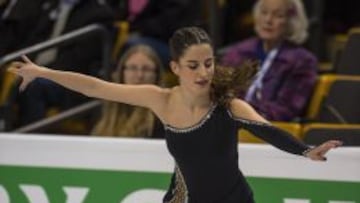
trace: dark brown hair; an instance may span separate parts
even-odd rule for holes
[[[169,41],[170,50],[170,54],[173,61],[178,61],[180,57],[182,57],[184,53],[188,48],[189,47],[193,45],[204,44],[209,44],[213,48],[212,41],[206,31],[198,27],[185,27],[177,30],[172,36]]]
[[[214,75],[212,82],[212,86],[210,94],[212,100],[219,104],[224,106],[228,106],[230,101],[234,98],[236,98],[238,93],[241,91],[245,91],[251,83],[254,77],[257,72],[258,62],[249,60],[244,62],[244,63],[237,67],[215,66],[215,70]]]
[[[215,70],[210,94],[212,100],[217,103],[221,105],[228,106],[231,99],[235,98],[238,91],[245,90],[251,82],[254,76],[257,72],[258,63],[253,61],[247,61],[238,67],[224,67],[215,65]],[[185,27],[177,30],[170,39],[169,42],[171,56],[173,61],[178,61],[183,55],[188,48],[193,45],[204,44],[208,44],[213,47],[212,41],[206,31],[201,28],[197,27]]]

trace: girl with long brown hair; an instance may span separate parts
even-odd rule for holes
[[[91,134],[100,136],[123,137],[141,137],[164,138],[164,132],[161,123],[148,108],[140,107],[121,103],[105,101],[102,108],[102,114],[91,133]],[[125,84],[149,84],[160,85],[161,73],[163,66],[158,56],[151,47],[144,45],[137,45],[128,49],[119,60],[116,69],[112,75],[112,81],[116,83]]]

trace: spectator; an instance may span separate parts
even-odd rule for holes
[[[224,39],[223,43],[225,46],[233,43],[237,41],[245,39],[254,34],[252,14],[251,8],[252,8],[254,0],[227,0],[223,8],[223,23],[221,28],[223,31]]]
[[[170,58],[168,44],[168,40],[173,32],[177,29],[184,26],[200,24],[201,10],[201,1],[179,0],[131,0],[127,1],[111,0],[110,3],[112,4],[116,11],[123,14],[120,18],[129,22],[130,28],[130,34],[129,39],[125,45],[124,50],[136,44],[147,44],[156,50],[164,64],[168,64]]]
[[[101,117],[92,132],[92,134],[101,136],[126,137],[142,137],[163,138],[164,136],[163,127],[161,123],[150,110],[142,107],[133,106],[123,103],[105,102],[103,106]],[[136,85],[139,84],[155,84],[160,85],[160,77],[163,66],[157,54],[149,47],[145,45],[136,45],[129,49],[121,58],[118,63],[117,68],[112,75],[113,82],[119,83]]]
[[[100,23],[106,25],[111,24],[114,19],[110,6],[99,0],[44,0],[32,2],[25,0],[17,0],[14,4],[9,3],[7,8],[2,17],[0,25],[0,36],[2,36],[2,42],[0,52],[0,56],[44,41],[93,23]],[[77,71],[84,73],[96,72],[98,70],[91,70],[89,67],[99,68],[95,64],[100,60],[101,54],[99,50],[101,49],[101,42],[91,35],[85,39],[77,42],[58,47],[57,53],[52,60],[39,60],[40,56],[43,52],[39,53],[36,57],[36,61],[43,62],[42,65],[52,65],[60,68],[65,67],[77,67]],[[94,43],[87,43],[91,41]]]
[[[8,33],[8,38],[4,42],[10,42],[11,47],[8,47],[7,51],[14,51],[58,36],[93,23],[99,23],[105,25],[110,24],[114,19],[111,8],[105,1],[95,0],[47,0],[37,1],[36,6],[31,2],[24,0],[19,0],[12,8],[5,20],[7,21],[6,27],[13,28],[13,33]],[[81,95],[72,93],[71,91],[66,90],[47,80],[40,79],[35,81],[27,90],[19,95],[19,103],[20,125],[25,125],[45,117],[46,110],[50,107],[56,107],[61,110],[66,110],[87,100]],[[98,75],[100,69],[101,49],[101,41],[93,35],[90,35],[80,41],[49,49],[39,53],[34,56],[34,60],[42,65],[50,65],[65,70],[64,67],[70,67],[72,70],[91,75]],[[34,7],[35,10],[28,9],[28,6]],[[13,44],[11,42],[17,42]]]
[[[257,77],[246,92],[240,92],[239,97],[243,98],[250,104],[263,116],[268,120],[281,121],[291,121],[302,116],[306,107],[307,102],[311,95],[316,81],[317,73],[317,60],[314,55],[300,46],[306,40],[308,23],[303,6],[300,0],[258,0],[254,6],[253,13],[255,20],[255,29],[257,36],[251,38],[233,45],[226,50],[221,60],[221,64],[229,66],[236,66],[242,63],[246,60],[256,60],[260,62],[260,70]]]

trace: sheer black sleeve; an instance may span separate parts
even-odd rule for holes
[[[233,118],[240,123],[240,127],[241,127],[255,135],[257,137],[269,143],[282,150],[293,154],[302,155],[305,151],[309,149],[310,147],[295,138],[289,133],[281,129],[266,123],[239,118]]]

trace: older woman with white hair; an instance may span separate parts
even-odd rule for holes
[[[306,106],[308,100],[311,96],[316,81],[317,73],[317,58],[311,53],[300,46],[306,40],[307,36],[308,21],[301,0],[258,0],[254,6],[253,12],[256,36],[238,43],[228,48],[221,60],[221,64],[229,66],[237,66],[247,60],[258,60],[260,67],[258,75],[246,92],[240,92],[239,97],[243,98],[267,119],[277,121],[290,121],[303,116]]]

